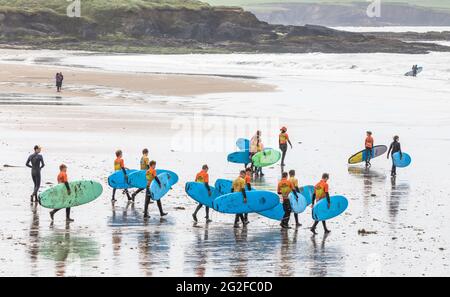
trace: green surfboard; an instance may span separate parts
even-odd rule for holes
[[[90,202],[98,198],[102,194],[103,190],[102,185],[96,182],[92,181],[76,181],[68,183],[70,184],[71,194],[69,195],[66,188],[65,184],[59,184],[43,192],[40,196],[40,205],[46,208],[56,209],[72,207],[79,206]]]
[[[277,150],[273,149],[267,149],[265,150],[257,153],[252,157],[253,165],[256,167],[264,167],[272,165],[278,162],[281,158],[281,152]]]

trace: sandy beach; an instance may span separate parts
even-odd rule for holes
[[[410,55],[242,55],[140,56],[85,56],[49,51],[18,51],[4,50],[0,62],[0,177],[2,187],[0,217],[0,250],[0,276],[356,276],[439,276],[449,270],[449,195],[442,186],[442,174],[449,170],[450,161],[440,153],[450,148],[448,132],[450,125],[448,54]],[[184,194],[184,184],[193,179],[204,163],[209,165],[211,179],[235,178],[242,166],[226,162],[227,154],[235,150],[234,142],[237,137],[251,137],[257,128],[262,129],[266,146],[276,147],[278,128],[286,125],[294,145],[287,155],[287,169],[296,169],[301,185],[316,183],[323,172],[331,173],[330,188],[333,194],[345,195],[351,203],[344,214],[329,222],[331,234],[312,236],[308,228],[312,224],[310,208],[299,217],[303,227],[281,232],[277,222],[251,213],[248,229],[232,229],[233,216],[212,212],[213,223],[205,224],[201,210],[198,224],[193,224],[191,214],[197,204]],[[115,149],[122,148],[126,167],[137,168],[143,147],[150,149],[150,158],[157,161],[157,167],[176,171],[181,180],[163,200],[163,207],[170,215],[160,220],[156,205],[150,204],[150,220],[143,221],[143,195],[138,196],[135,205],[127,204],[125,196],[118,194],[118,203],[111,205],[111,191],[106,182],[111,173]],[[71,210],[75,223],[65,224],[63,212],[57,214],[55,224],[51,224],[47,209],[29,203],[32,184],[29,170],[23,166],[35,143],[41,145],[46,166],[43,170],[42,191],[55,183],[59,164],[67,163],[69,180],[90,179],[102,182],[105,191],[100,198],[91,203]],[[367,129],[373,130],[376,143],[388,144],[394,134],[399,134],[404,149],[413,156],[413,166],[400,171],[396,180],[389,178],[390,162],[385,156],[375,159],[371,169],[346,165],[348,157],[360,150]],[[282,169],[278,164],[264,169],[265,177],[253,180],[254,187],[274,191]],[[418,59],[425,67],[424,74],[413,81],[402,76]],[[56,94],[52,78],[58,69],[66,75],[62,94]],[[49,56],[52,62],[11,61],[10,56]],[[369,235],[357,234],[360,229],[377,232]]]

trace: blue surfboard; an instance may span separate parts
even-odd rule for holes
[[[224,179],[217,179],[215,183],[215,187],[217,191],[218,191],[220,195],[224,195],[227,194],[232,193],[232,183],[234,183],[230,180]],[[246,190],[249,190],[247,186],[246,185]]]
[[[244,151],[249,151],[250,149],[250,140],[243,138],[239,138],[236,142],[236,146],[237,146],[239,150]]]
[[[250,157],[248,151],[241,151],[237,152],[231,153],[227,156],[227,159],[229,162],[241,164],[247,164],[251,163]]]
[[[129,175],[128,180],[130,187],[139,188],[139,189],[144,188],[146,188],[147,184],[146,174],[147,170],[137,170]],[[162,173],[168,173],[170,176],[170,180],[171,186],[175,185],[178,182],[179,178],[177,174],[169,170],[159,169],[156,170],[157,175],[158,175]]]
[[[125,177],[122,170],[119,170],[109,176],[108,179],[108,183],[111,188],[118,189],[127,189],[132,187],[125,181]],[[128,178],[132,173],[137,171],[138,170],[131,169],[127,169],[126,171]]]
[[[272,208],[258,213],[259,214],[270,219],[276,220],[277,221],[281,221],[284,215],[284,209],[282,203],[278,202],[275,207]]]
[[[213,208],[213,203],[216,198],[220,196],[220,194],[214,187],[210,186],[211,194],[211,196],[208,195],[208,192],[204,183],[196,182],[188,182],[185,186],[185,190],[189,197],[193,199],[199,203],[208,207]]]
[[[252,191],[246,192],[247,199],[247,203],[244,203],[243,195],[241,192],[237,193],[232,193],[220,196],[214,200],[214,204],[213,206],[215,210],[223,213],[236,214],[250,213],[259,212],[270,209],[274,207],[279,203],[279,199],[278,195],[272,192],[266,191],[260,191]]]
[[[297,198],[294,193],[295,192],[291,192],[289,195],[290,204],[291,206],[292,212],[297,213],[303,213],[308,205],[308,203],[305,197],[299,193],[297,191]]]
[[[314,191],[314,186],[310,185],[305,185],[307,186],[300,187],[300,194],[306,199],[307,205],[310,205],[312,203],[312,199]]]
[[[152,199],[156,201],[159,200],[168,193],[171,188],[170,175],[170,174],[166,172],[158,175],[157,176],[161,184],[161,187],[156,180],[153,180],[150,186],[150,190],[153,196]]]
[[[406,153],[402,153],[402,155],[401,157],[399,152],[395,152],[392,157],[394,162],[394,165],[397,167],[402,168],[406,167],[410,165],[412,160],[411,159],[410,155]]]
[[[328,208],[327,199],[321,199],[318,203],[314,205],[312,213],[313,219],[316,221],[321,221],[328,220],[337,216],[343,213],[347,209],[348,205],[348,200],[343,196],[330,196],[330,208]]]

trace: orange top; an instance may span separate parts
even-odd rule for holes
[[[61,171],[58,175],[57,177],[57,181],[59,184],[68,182],[68,177],[66,172]]]
[[[279,181],[278,185],[277,192],[281,194],[283,198],[283,199],[287,199],[289,195],[293,188],[292,184],[287,178],[283,178]]]
[[[196,180],[196,182],[200,182],[209,183],[209,177],[208,173],[204,170],[200,171],[196,176],[195,182]]]
[[[245,182],[246,184],[250,184],[251,182],[251,177],[248,175],[246,175],[245,178]]]
[[[124,160],[121,158],[119,157],[115,159],[114,164],[114,170],[117,171],[123,169],[121,168],[125,168],[124,164]]]
[[[279,143],[282,144],[286,144],[289,139],[289,137],[287,133],[285,132],[281,132],[279,135]]]
[[[315,188],[316,202],[326,197],[326,193],[328,193],[329,189],[329,187],[326,181],[322,179],[320,182],[315,185]]]
[[[149,168],[146,173],[147,185],[148,186],[150,186],[151,183],[157,175],[156,172],[157,171],[153,168]]]
[[[373,148],[374,140],[372,136],[367,136],[365,140],[365,147],[368,148],[372,149]]]

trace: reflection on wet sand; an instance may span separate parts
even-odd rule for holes
[[[353,166],[348,166],[348,173],[352,176],[363,180],[363,184],[364,188],[363,193],[365,198],[369,198],[372,193],[374,184],[377,187],[386,180],[386,175],[373,169],[369,168]]]
[[[39,215],[37,210],[38,208],[38,203],[34,202],[31,206],[32,216],[32,220],[29,232],[29,238],[28,253],[30,258],[31,268],[31,275],[36,277],[37,273],[38,260],[39,250]]]
[[[328,266],[334,267],[337,256],[332,249],[327,250],[325,246],[326,240],[330,233],[325,233],[322,238],[319,247],[317,241],[317,236],[311,236],[312,248],[312,264],[310,268],[310,273],[309,271],[310,276],[319,277],[324,277],[328,275]]]
[[[46,258],[55,262],[55,276],[78,276],[82,274],[81,270],[82,262],[85,261],[96,260],[98,257],[100,248],[96,241],[87,237],[77,235],[75,236],[71,234],[70,223],[66,223],[63,230],[51,228],[51,234],[41,238],[40,241],[39,253],[43,255]]]
[[[277,274],[277,276],[294,276],[295,274],[295,264],[297,264],[297,262],[295,258],[293,258],[289,252],[290,249],[292,249],[295,241],[294,240],[291,244],[289,241],[289,235],[287,230],[282,230],[281,233],[281,242],[280,257],[279,268]]]
[[[247,266],[248,262],[248,258],[251,257],[251,254],[247,252],[248,246],[247,238],[248,234],[247,232],[247,228],[234,228],[235,245],[235,249],[232,255],[232,260],[230,261],[231,267],[231,276],[242,277],[248,275],[248,268]]]
[[[392,222],[396,221],[400,207],[403,203],[405,199],[409,198],[410,189],[410,185],[406,182],[397,183],[395,176],[394,178],[391,178],[391,191],[389,196],[388,203],[389,218],[390,218]]]

